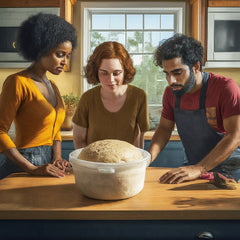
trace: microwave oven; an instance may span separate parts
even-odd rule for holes
[[[0,64],[0,68],[23,68],[28,67],[31,63],[26,61],[23,57],[19,55],[16,49],[15,45],[15,41],[18,29],[22,22],[31,16],[40,12],[49,13],[59,15],[61,9],[53,7],[49,8],[0,8]]]
[[[207,49],[207,61],[204,67],[229,67],[233,68],[237,67],[240,68],[240,7],[234,7],[236,8],[228,7],[225,8],[221,7],[208,7],[208,26]]]

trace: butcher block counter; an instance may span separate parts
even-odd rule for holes
[[[8,227],[13,227],[19,224],[28,224],[27,226],[33,229],[41,223],[46,225],[57,224],[63,228],[71,223],[72,235],[71,239],[80,239],[79,232],[83,223],[85,227],[89,224],[93,227],[88,233],[85,228],[85,236],[82,239],[88,239],[86,235],[90,233],[92,239],[108,239],[105,232],[95,232],[96,236],[92,236],[94,227],[101,225],[101,229],[107,228],[108,233],[117,226],[120,227],[126,223],[129,229],[125,234],[123,230],[118,230],[123,239],[127,239],[132,230],[136,228],[135,234],[139,235],[137,239],[149,239],[145,237],[146,231],[159,239],[174,239],[175,230],[182,231],[182,236],[186,239],[193,239],[197,232],[212,231],[212,234],[218,235],[218,239],[222,239],[223,231],[223,226],[228,233],[227,237],[235,236],[239,237],[240,209],[240,189],[232,190],[212,189],[207,180],[199,180],[178,184],[160,184],[158,180],[160,176],[168,170],[167,168],[161,168],[149,167],[146,172],[146,176],[144,189],[137,195],[129,199],[112,201],[107,201],[91,199],[83,196],[76,186],[74,176],[72,173],[61,178],[34,176],[24,173],[13,174],[6,178],[0,181],[0,239]],[[46,236],[39,230],[43,234],[41,239],[47,238],[51,234],[51,239],[66,239],[62,238],[64,234],[60,236],[53,235],[54,230]],[[112,236],[117,232],[116,228],[109,238],[110,239],[119,239]],[[162,236],[155,235],[160,231]],[[26,235],[29,231],[30,230],[26,230]],[[10,231],[9,234],[15,234]],[[75,230],[73,226],[77,226]]]
[[[63,141],[65,140],[70,141],[68,140],[73,140],[73,132],[71,131],[61,131],[61,136]],[[171,138],[170,136],[170,141],[179,141],[180,139],[179,135],[178,134],[177,130],[174,130],[172,133]],[[155,131],[147,131],[146,133],[145,131],[144,138],[146,140],[151,140],[153,136]]]

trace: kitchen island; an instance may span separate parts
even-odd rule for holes
[[[163,168],[147,167],[144,189],[137,195],[128,199],[113,201],[107,201],[91,199],[83,196],[76,186],[73,173],[61,178],[32,176],[26,173],[13,174],[0,181],[0,239],[21,239],[114,239],[197,239],[197,235],[207,231],[217,239],[240,239],[240,189],[232,190],[213,189],[207,180],[197,180],[176,185],[159,183],[158,178],[169,169]]]

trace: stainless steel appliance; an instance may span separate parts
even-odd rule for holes
[[[49,13],[60,15],[60,8],[0,8],[0,68],[23,68],[29,66],[30,63],[23,59],[18,53],[15,46],[15,40],[18,29],[21,23],[25,20],[30,16],[36,14],[40,12]]]
[[[205,67],[240,67],[240,7],[233,8],[229,7],[224,8],[222,7],[208,7],[208,31],[207,54],[207,62]]]

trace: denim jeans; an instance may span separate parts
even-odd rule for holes
[[[18,150],[22,155],[24,157],[35,166],[39,166],[47,163],[51,163],[52,159],[52,146],[37,146],[39,147],[34,147],[23,149],[18,149]],[[12,173],[19,172],[23,172],[23,170],[17,165],[10,160],[2,153],[0,153],[0,179],[1,179],[7,176]]]

